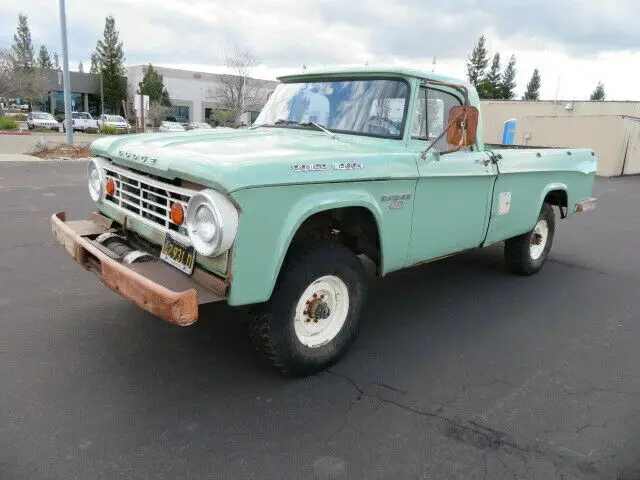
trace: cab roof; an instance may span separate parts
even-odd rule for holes
[[[305,69],[278,77],[278,80],[284,83],[309,77],[338,77],[342,75],[349,76],[397,76],[412,77],[450,83],[460,84],[469,86],[468,82],[461,79],[409,67],[396,65],[394,66],[340,66],[311,69]]]

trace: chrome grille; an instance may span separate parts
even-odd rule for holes
[[[186,215],[187,202],[196,191],[183,188],[136,173],[103,161],[102,165],[105,171],[106,178],[112,178],[116,185],[116,190],[113,196],[105,195],[105,203],[115,206],[129,215],[136,217],[153,226],[158,226],[161,230],[175,232],[187,239],[186,227],[175,224],[170,217],[170,208],[173,203],[181,204]]]

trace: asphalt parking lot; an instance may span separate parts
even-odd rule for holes
[[[284,379],[263,365],[251,351],[243,321],[245,312],[218,305],[205,309],[206,319],[187,329],[168,325],[103,288],[94,275],[79,268],[51,239],[48,215],[62,210],[79,219],[92,207],[86,189],[84,162],[0,163],[0,476],[6,480],[143,478],[288,479],[640,479],[640,177],[597,181],[595,192],[601,203],[597,212],[560,221],[551,260],[539,275],[524,279],[505,274],[499,246],[398,273],[375,282],[360,334],[348,355],[330,371],[305,379]]]

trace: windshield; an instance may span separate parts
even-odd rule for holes
[[[359,134],[395,138],[401,138],[403,132],[405,119],[405,106],[408,100],[409,87],[403,80],[376,79],[374,80],[343,80],[280,84],[274,92],[256,120],[254,125],[276,126],[286,128],[297,128],[301,126],[311,126],[315,123],[335,132]]]
[[[119,116],[108,116],[107,119],[107,121],[124,123],[125,121],[125,119],[123,117]]]
[[[49,113],[34,113],[33,116],[35,119],[54,120],[55,118]]]

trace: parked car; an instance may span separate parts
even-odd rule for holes
[[[98,121],[94,119],[88,112],[72,112],[72,127],[73,131],[80,131],[84,132],[90,130],[98,130],[99,126]],[[64,131],[66,129],[66,125],[63,119],[62,125]]]
[[[90,146],[93,157],[88,166],[88,189],[98,211],[84,221],[68,221],[63,211],[52,216],[51,223],[56,239],[77,262],[96,273],[106,286],[169,322],[188,326],[209,312],[198,305],[222,300],[233,306],[250,305],[249,329],[256,347],[272,365],[287,374],[308,375],[334,364],[355,339],[369,284],[361,258],[369,257],[379,276],[475,248],[504,243],[506,269],[518,275],[535,275],[548,259],[559,218],[595,209],[598,201],[591,195],[598,162],[593,149],[506,148],[484,144],[477,89],[461,80],[413,69],[360,67],[303,72],[283,77],[251,128],[211,136],[182,136],[180,141],[168,141],[161,133],[125,139],[101,138]],[[524,296],[532,294],[531,283],[517,283]],[[499,281],[493,290],[500,295]]]
[[[187,129],[190,130],[200,130],[204,129],[205,130],[209,130],[213,128],[211,125],[205,122],[193,122],[189,124],[188,125]]]
[[[185,127],[181,124],[176,122],[167,121],[163,121],[160,125],[158,129],[159,132],[175,132],[186,131]]]
[[[59,130],[60,125],[53,115],[49,113],[45,112],[31,112],[27,115],[27,119],[26,121],[28,130],[31,130],[35,128],[42,128],[55,130]]]
[[[120,133],[124,132],[128,132],[131,130],[131,126],[128,123],[122,116],[116,115],[102,114],[98,119],[98,125],[100,126],[105,125],[114,126]]]

